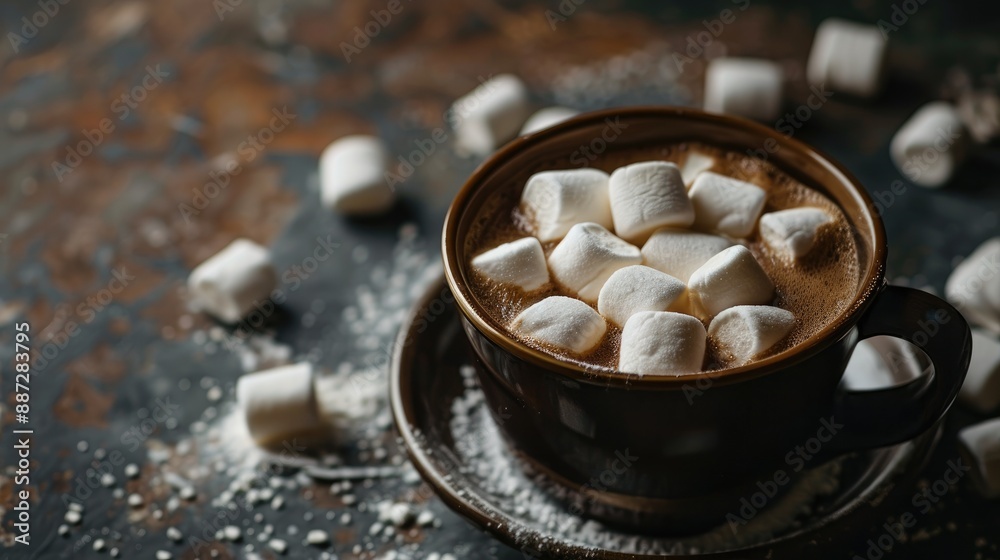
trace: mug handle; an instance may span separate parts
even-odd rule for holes
[[[845,427],[831,441],[840,453],[887,446],[910,440],[930,429],[945,415],[961,388],[970,362],[972,345],[970,328],[961,314],[944,300],[917,289],[888,285],[878,295],[857,325],[859,340],[881,335],[896,337],[914,344],[926,354],[933,366],[933,371],[905,384],[882,389],[844,392],[835,407],[834,420]]]

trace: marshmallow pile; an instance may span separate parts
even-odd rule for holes
[[[558,352],[587,356],[601,346],[610,324],[622,330],[617,369],[628,374],[683,374],[701,371],[709,343],[725,366],[740,366],[766,354],[792,331],[796,322],[792,312],[771,306],[775,293],[774,285],[744,241],[759,229],[761,238],[774,252],[792,262],[807,255],[832,217],[819,208],[798,208],[763,214],[768,193],[757,185],[713,172],[714,158],[693,152],[681,167],[668,161],[648,161],[629,164],[608,173],[591,168],[545,171],[531,175],[522,191],[519,210],[529,235],[485,251],[471,259],[471,267],[488,282],[521,290],[532,303],[509,323],[510,331]]]

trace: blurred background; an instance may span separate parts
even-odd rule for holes
[[[890,23],[886,88],[872,100],[835,94],[794,131],[794,136],[823,150],[850,169],[882,205],[890,242],[889,280],[940,293],[955,262],[1000,230],[1000,152],[983,143],[945,188],[930,191],[907,182],[888,157],[890,137],[914,110],[935,98],[957,102],[971,91],[996,92],[1000,82],[1000,4],[921,0],[898,1],[794,2],[739,0],[721,2],[401,0],[399,12],[380,22],[388,1],[254,0],[147,1],[17,0],[0,5],[0,273],[0,360],[3,379],[0,493],[0,558],[97,558],[114,552],[124,558],[268,558],[280,555],[265,542],[283,538],[291,558],[518,558],[522,556],[451,513],[415,476],[394,438],[384,400],[386,364],[399,323],[423,287],[438,274],[440,224],[452,196],[481,159],[457,154],[444,114],[452,102],[492,75],[511,72],[525,81],[538,108],[557,104],[582,111],[637,104],[701,106],[706,63],[720,56],[755,56],[780,62],[786,79],[784,109],[795,110],[811,95],[803,74],[815,28],[831,15],[873,25]],[[286,467],[261,485],[253,445],[226,437],[235,424],[233,386],[239,374],[295,360],[310,360],[330,376],[362,388],[368,421],[357,438],[322,459],[328,466],[389,466],[395,474],[335,488]],[[226,328],[187,308],[183,287],[190,270],[240,236],[270,248],[288,298],[259,329]],[[439,128],[446,136],[396,188],[400,199],[388,213],[372,218],[345,218],[318,205],[317,157],[330,142],[350,133],[383,137],[393,160],[410,154]],[[901,558],[997,558],[999,511],[962,486],[950,493],[892,553]],[[34,356],[31,397],[33,507],[31,547],[14,544],[13,389],[14,324],[30,323]],[[433,515],[430,524],[392,533],[372,530],[375,503],[399,499]],[[957,453],[952,429],[925,468],[934,478]],[[869,535],[862,529],[841,538],[838,558],[864,552]],[[311,267],[307,260],[318,246],[333,247],[335,257]],[[305,535],[319,528],[330,542],[308,546]],[[717,28],[712,22],[729,8],[736,19]],[[960,409],[955,425],[977,418]]]

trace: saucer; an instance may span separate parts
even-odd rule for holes
[[[683,537],[661,537],[633,534],[574,515],[549,493],[558,487],[511,454],[487,409],[472,366],[475,356],[465,337],[443,277],[430,286],[404,324],[396,344],[391,373],[391,404],[395,423],[409,455],[418,471],[449,507],[528,557],[568,559],[630,559],[699,557],[728,558],[823,557],[836,556],[839,543],[879,519],[877,505],[918,470],[936,444],[938,430],[932,430],[912,442],[845,456],[800,471],[786,490],[761,505],[734,501],[734,521],[701,534]],[[919,376],[927,366],[926,358],[895,339],[881,338],[866,346],[863,360],[852,361],[851,367],[878,367],[872,357],[892,356],[891,367],[883,367],[904,382]]]

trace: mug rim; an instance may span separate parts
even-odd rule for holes
[[[517,357],[578,382],[616,387],[677,389],[695,382],[707,380],[712,383],[729,383],[748,380],[775,372],[811,357],[838,340],[856,325],[885,283],[885,267],[887,248],[884,224],[871,198],[855,176],[820,150],[752,121],[727,115],[709,113],[695,108],[667,106],[636,106],[608,109],[584,113],[540,131],[519,137],[500,148],[476,168],[459,190],[448,209],[442,231],[442,253],[446,280],[461,313],[473,326],[501,348]],[[602,367],[588,368],[528,346],[509,335],[498,325],[490,324],[493,320],[485,310],[478,312],[476,303],[466,296],[473,292],[464,280],[458,230],[467,202],[480,184],[508,159],[572,130],[593,125],[614,117],[660,119],[665,118],[704,121],[727,127],[738,128],[764,142],[771,138],[780,146],[774,153],[789,149],[819,165],[838,180],[836,187],[823,183],[812,174],[805,174],[828,189],[835,188],[845,190],[864,210],[861,219],[866,220],[872,241],[871,254],[852,303],[832,321],[807,340],[782,352],[745,365],[717,370],[678,374],[633,374]]]

